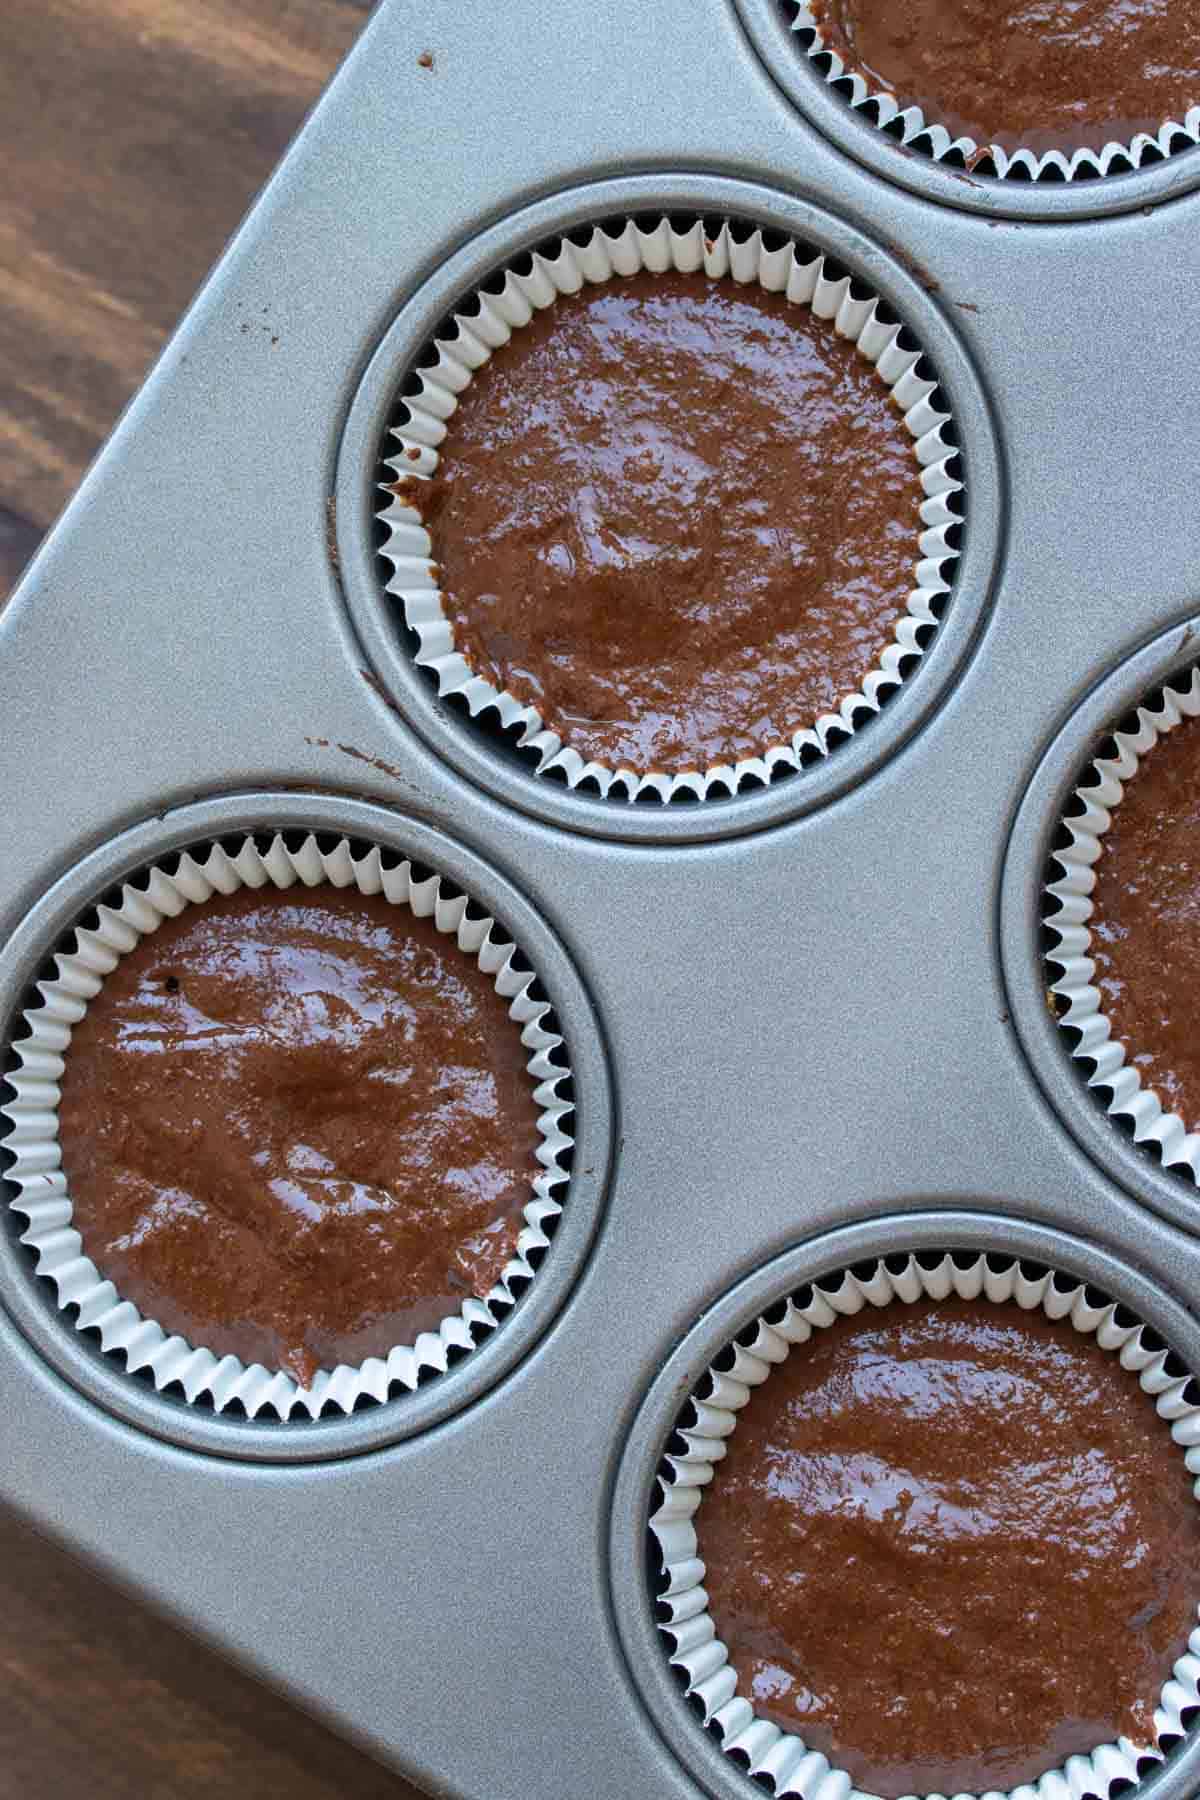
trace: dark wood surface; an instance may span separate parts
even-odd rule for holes
[[[0,601],[57,514],[202,278],[364,21],[359,0],[3,0],[0,30]],[[416,1792],[256,1683],[82,1569],[73,1560],[0,1511],[0,1800],[414,1800]]]
[[[3,0],[0,30],[0,577],[12,575],[73,492],[85,468],[231,233],[365,20],[364,0]]]
[[[8,1800],[411,1800],[416,1791],[181,1633],[163,1624],[8,1517],[0,1513],[0,1794]]]

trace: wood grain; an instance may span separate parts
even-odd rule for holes
[[[4,1800],[272,1800],[416,1800],[416,1792],[260,1685],[240,1675],[187,1636],[158,1621],[10,1518],[0,1513],[0,1684],[0,1797]]]
[[[31,522],[0,507],[0,605],[15,583],[39,544],[42,532]]]
[[[3,0],[0,67],[0,604],[199,283],[364,20],[363,0]],[[419,1800],[410,1787],[0,1512],[0,1800],[343,1800]]]
[[[199,284],[364,21],[359,0],[3,0],[0,75],[0,507],[24,529],[8,543],[34,540],[55,518]]]

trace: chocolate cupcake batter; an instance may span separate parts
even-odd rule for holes
[[[757,288],[695,276],[642,274],[560,299],[523,329],[475,376],[451,419],[435,479],[398,484],[428,521],[456,643],[476,672],[528,704],[584,758],[640,771],[690,769],[753,755],[784,741],[858,688],[889,640],[915,580],[922,494],[913,444],[883,382],[853,347],[805,308]]]
[[[1183,1457],[1136,1380],[1093,1340],[1018,1307],[951,1301],[871,1310],[814,1333],[753,1393],[695,1518],[713,1619],[751,1704],[849,1772],[857,1789],[892,1800],[902,1795],[1007,1790],[1122,1735],[1149,1746],[1158,1696],[1196,1621],[1200,1582],[1200,1517]]]
[[[319,1369],[385,1355],[494,1285],[514,1247],[534,1174],[538,1113],[519,1035],[491,981],[453,940],[387,899],[325,887],[242,891],[183,911],[123,957],[76,1029],[65,1062],[60,1118],[65,1173],[85,1251],[125,1298],[191,1343],[287,1372],[306,1385]]]
[[[1168,119],[1181,123],[1190,107],[1200,104],[1200,11],[1191,0],[809,0],[824,42],[874,90],[890,92],[902,107],[919,105],[928,123],[943,124],[953,136],[967,135],[982,147],[995,143],[1010,152],[1024,145],[1037,153],[1128,142],[1140,132],[1156,133]]]
[[[1089,929],[1096,985],[1113,1030],[1145,1084],[1157,1091],[1163,1106],[1182,1115],[1190,1131],[1200,1129],[1200,1042],[1192,1009],[1200,981],[1200,725],[1186,721],[1153,745],[1126,788],[1102,842]]]

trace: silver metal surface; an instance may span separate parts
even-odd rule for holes
[[[1050,744],[1114,666],[1195,611],[1200,519],[1193,497],[1200,200],[1186,197],[1069,225],[973,214],[877,173],[794,107],[754,49],[731,2],[568,0],[549,8],[386,0],[0,620],[0,699],[8,806],[0,882],[0,981],[15,994],[43,940],[29,911],[123,833],[161,849],[182,806],[224,798],[240,820],[269,792],[395,812],[398,837],[423,823],[474,855],[547,927],[594,1009],[613,1082],[616,1151],[594,1245],[554,1317],[488,1392],[406,1440],[292,1467],[180,1444],[117,1415],[131,1406],[59,1369],[11,1290],[0,1318],[0,1494],[36,1523],[441,1795],[508,1800],[682,1799],[720,1792],[711,1771],[681,1762],[629,1670],[627,1570],[608,1551],[615,1475],[641,1401],[695,1321],[752,1271],[832,1230],[929,1210],[1010,1215],[1114,1257],[1190,1312],[1200,1286],[1200,1241],[1181,1210],[1156,1206],[1116,1143],[1084,1143],[1083,1109],[1049,1080],[1020,999],[1037,933],[1035,865],[1053,794],[1029,787]],[[481,268],[543,215],[560,221],[590,188],[631,207],[648,193],[714,193],[727,181],[814,220],[938,340],[939,374],[982,398],[973,457],[999,452],[990,502],[973,515],[993,563],[973,633],[913,682],[910,723],[871,768],[865,759],[802,817],[765,796],[729,803],[730,834],[706,843],[628,842],[626,822],[576,800],[568,814],[486,767],[415,709],[364,620],[364,456],[391,364],[420,335],[437,271]],[[1200,171],[1184,157],[1140,180],[1159,191]],[[329,504],[337,483],[345,593],[330,551]],[[1003,910],[1000,874],[1025,795],[1036,825],[1014,837]]]
[[[495,871],[437,831],[360,800],[277,793],[242,795],[186,806],[114,838],[61,878],[33,908],[10,941],[0,972],[0,1029],[10,1042],[30,978],[81,914],[109,890],[162,856],[212,838],[244,831],[302,829],[361,838],[425,864],[459,887],[496,919],[538,974],[562,1026],[576,1086],[575,1160],[550,1253],[510,1317],[460,1364],[406,1396],[354,1414],[305,1422],[254,1422],[175,1399],[126,1374],[119,1359],[105,1354],[58,1309],[50,1283],[31,1279],[31,1256],[20,1247],[21,1217],[5,1212],[0,1238],[0,1302],[57,1370],[116,1415],[187,1448],[266,1461],[306,1461],[352,1455],[422,1431],[477,1399],[524,1355],[561,1306],[590,1247],[605,1193],[612,1138],[611,1088],[598,1027],[586,993],[558,942],[523,897]]]

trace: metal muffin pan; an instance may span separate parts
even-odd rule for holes
[[[860,781],[925,720],[969,653],[987,607],[1002,530],[999,455],[982,387],[957,338],[916,280],[892,260],[883,261],[871,241],[829,213],[760,185],[713,177],[643,175],[571,188],[506,217],[441,266],[402,309],[377,350],[354,398],[340,450],[335,492],[340,576],[354,626],[378,677],[412,727],[471,780],[554,825],[637,842],[681,842],[715,838],[765,827],[821,804]],[[966,520],[961,554],[954,566],[954,595],[915,672],[893,693],[880,713],[823,761],[762,791],[690,805],[620,806],[540,777],[476,723],[439,700],[428,674],[418,668],[406,639],[400,603],[382,587],[375,530],[383,446],[395,450],[386,433],[404,379],[444,318],[486,278],[545,241],[583,224],[636,214],[650,219],[678,213],[732,218],[745,230],[771,229],[819,251],[875,292],[909,328],[945,398],[969,476],[967,491],[954,497]]]
[[[259,831],[344,836],[381,847],[434,870],[492,915],[538,974],[561,1027],[579,1047],[580,1064],[571,1071],[586,1099],[575,1105],[569,1204],[555,1226],[551,1253],[512,1313],[493,1334],[439,1378],[422,1382],[411,1395],[347,1415],[327,1407],[317,1420],[286,1426],[194,1404],[125,1373],[122,1361],[102,1352],[92,1334],[66,1329],[48,1280],[30,1280],[30,1262],[11,1229],[0,1242],[0,1292],[9,1311],[51,1363],[84,1392],[129,1422],[192,1449],[271,1462],[320,1460],[356,1454],[427,1428],[476,1399],[523,1356],[562,1303],[594,1233],[605,1190],[612,1135],[611,1099],[605,1054],[587,995],[557,941],[521,896],[480,860],[429,827],[356,799],[277,793],[231,796],[173,810],[169,818],[122,834],[77,865],[31,911],[11,944],[4,971],[19,982],[21,969],[40,970],[83,912],[120,884],[173,851],[193,850],[236,833]],[[6,1019],[18,1014],[29,996],[4,992],[0,1007]]]
[[[1152,1283],[1115,1258],[1067,1234],[999,1214],[938,1211],[864,1222],[825,1234],[768,1262],[722,1297],[672,1352],[653,1384],[631,1432],[617,1478],[612,1513],[610,1556],[623,1644],[643,1690],[672,1746],[719,1800],[744,1800],[751,1787],[737,1765],[699,1725],[667,1660],[659,1623],[643,1602],[646,1516],[653,1508],[663,1446],[678,1425],[682,1398],[691,1394],[714,1359],[754,1321],[804,1285],[818,1283],[853,1264],[946,1250],[1050,1268],[1125,1306],[1194,1367],[1200,1354],[1200,1332],[1196,1320]],[[1143,1793],[1193,1795],[1200,1784],[1200,1737],[1194,1737],[1177,1750],[1171,1770],[1173,1788],[1162,1777],[1140,1784]]]
[[[595,1184],[553,1299],[519,1342],[520,1308],[495,1337],[486,1381],[483,1350],[449,1374],[438,1420],[395,1406],[302,1427],[200,1419],[67,1344],[5,1228],[0,1326],[0,1494],[28,1518],[439,1794],[495,1800],[721,1795],[729,1785],[698,1725],[692,1754],[646,1660],[651,1599],[637,1516],[668,1422],[663,1382],[688,1386],[694,1328],[726,1331],[789,1259],[813,1267],[836,1232],[838,1259],[930,1237],[1008,1249],[1016,1233],[1140,1307],[1191,1368],[1200,1258],[1194,1201],[1097,1115],[1037,1001],[1040,883],[1061,800],[1103,726],[1160,675],[1199,607],[1200,517],[1192,502],[1198,199],[1168,197],[1200,171],[1188,158],[1088,186],[1090,219],[1063,189],[979,196],[902,156],[849,154],[823,113],[796,105],[745,29],[752,0],[662,0],[632,21],[627,0],[479,9],[386,0],[0,621],[7,829],[0,874],[0,983],[6,1028],[52,936],[120,870],[227,824],[369,822],[403,845],[431,833],[459,886],[486,883],[518,938],[526,922],[555,959],[581,1114],[596,1130]],[[533,783],[409,693],[371,615],[368,463],[390,388],[442,303],[515,248],[583,217],[673,206],[794,222],[911,315],[963,412],[971,576],[907,694],[824,767],[754,796],[687,809],[604,807]],[[1186,1800],[1198,1787],[1193,1745],[1139,1790],[1151,1800]]]

